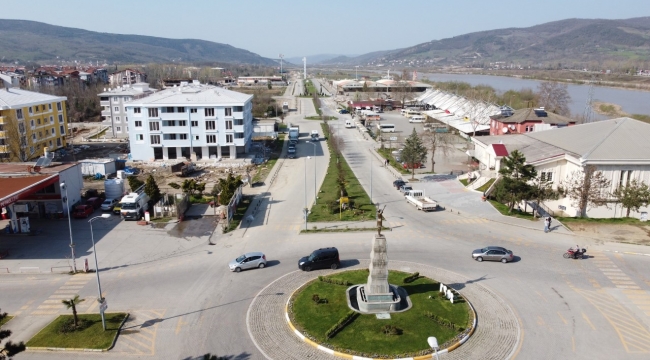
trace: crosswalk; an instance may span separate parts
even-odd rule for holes
[[[80,290],[90,281],[94,278],[92,274],[78,274],[73,276],[72,276],[51,295],[39,305],[37,305],[35,310],[28,312],[32,315],[55,315],[60,313],[65,310],[68,311],[62,303],[62,300],[72,299],[76,295],[78,295]],[[77,306],[77,310],[81,313],[85,312],[89,308],[96,302],[94,297],[87,297]],[[17,316],[21,312],[29,309],[32,304],[32,301],[21,308],[20,312],[16,314]]]
[[[129,318],[123,327],[115,347],[111,352],[114,353],[122,353],[130,355],[149,356],[155,355],[155,347],[158,328],[166,311],[165,309],[155,309],[151,310],[140,310],[130,311]]]
[[[491,222],[484,218],[460,218],[458,219],[451,219],[439,220],[433,221],[436,223],[448,225],[459,224],[483,224]],[[388,224],[391,227],[403,227],[407,226],[413,222],[408,223],[397,221],[389,221]]]

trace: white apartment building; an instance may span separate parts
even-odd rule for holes
[[[235,92],[215,86],[202,84],[195,80],[191,83],[182,82],[180,86],[159,91],[151,95],[126,104],[131,155],[131,160],[164,160],[192,158],[191,153],[195,154],[197,159],[222,158],[236,159],[238,154],[248,152],[253,132],[252,119],[252,95]]]
[[[154,93],[156,90],[150,89],[148,83],[137,83],[132,85],[125,85],[106,90],[98,95],[100,98],[100,104],[102,109],[101,114],[103,123],[110,125],[112,129],[107,135],[116,138],[128,138],[128,121],[125,106],[127,102],[145,97]]]

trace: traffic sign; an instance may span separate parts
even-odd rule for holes
[[[108,306],[107,305],[107,301],[104,299],[100,304],[99,308],[101,313],[105,312]]]
[[[392,141],[397,141],[398,138],[396,137],[389,137],[389,140]]]

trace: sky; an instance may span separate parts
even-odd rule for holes
[[[528,27],[548,22],[572,18],[623,19],[650,15],[648,0],[536,0],[444,0],[375,0],[371,1],[343,0],[316,1],[308,0],[116,0],[107,1],[86,0],[1,0],[0,18],[30,20],[100,32],[144,35],[169,38],[192,38],[224,43],[253,52],[265,57],[276,58],[282,53],[285,58],[324,54],[362,54],[375,51],[396,49],[473,32],[513,27]]]

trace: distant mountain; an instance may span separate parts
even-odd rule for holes
[[[163,62],[179,61],[188,62],[214,62],[241,63],[274,66],[277,62],[248,51],[225,44],[193,39],[173,39],[136,35],[126,35],[95,32],[79,29],[51,25],[33,21],[0,19],[0,62],[23,61],[45,62],[57,60],[78,60],[82,62],[90,61],[132,63]]]
[[[357,55],[352,55],[330,54],[318,54],[314,55],[305,56],[308,64],[312,64],[329,63],[331,59],[350,56],[353,57]],[[293,64],[300,65],[302,64],[302,57],[292,57],[290,58],[285,58],[284,60]]]
[[[352,57],[346,56],[341,56],[327,60],[328,61],[322,61],[321,64],[334,65],[353,65],[362,64],[373,61],[386,55],[399,50],[386,50],[384,51],[378,51]]]
[[[600,62],[609,61],[641,60],[650,58],[650,17],[619,20],[589,19],[569,19],[547,23],[526,28],[511,28],[476,32],[445,39],[432,41],[401,49],[390,51],[374,56],[367,54],[348,60],[346,64],[359,63],[374,65],[386,63],[397,63],[407,66],[428,65],[445,65],[495,62],[500,61],[519,63],[523,65],[543,63],[554,64],[588,63],[593,61]]]

